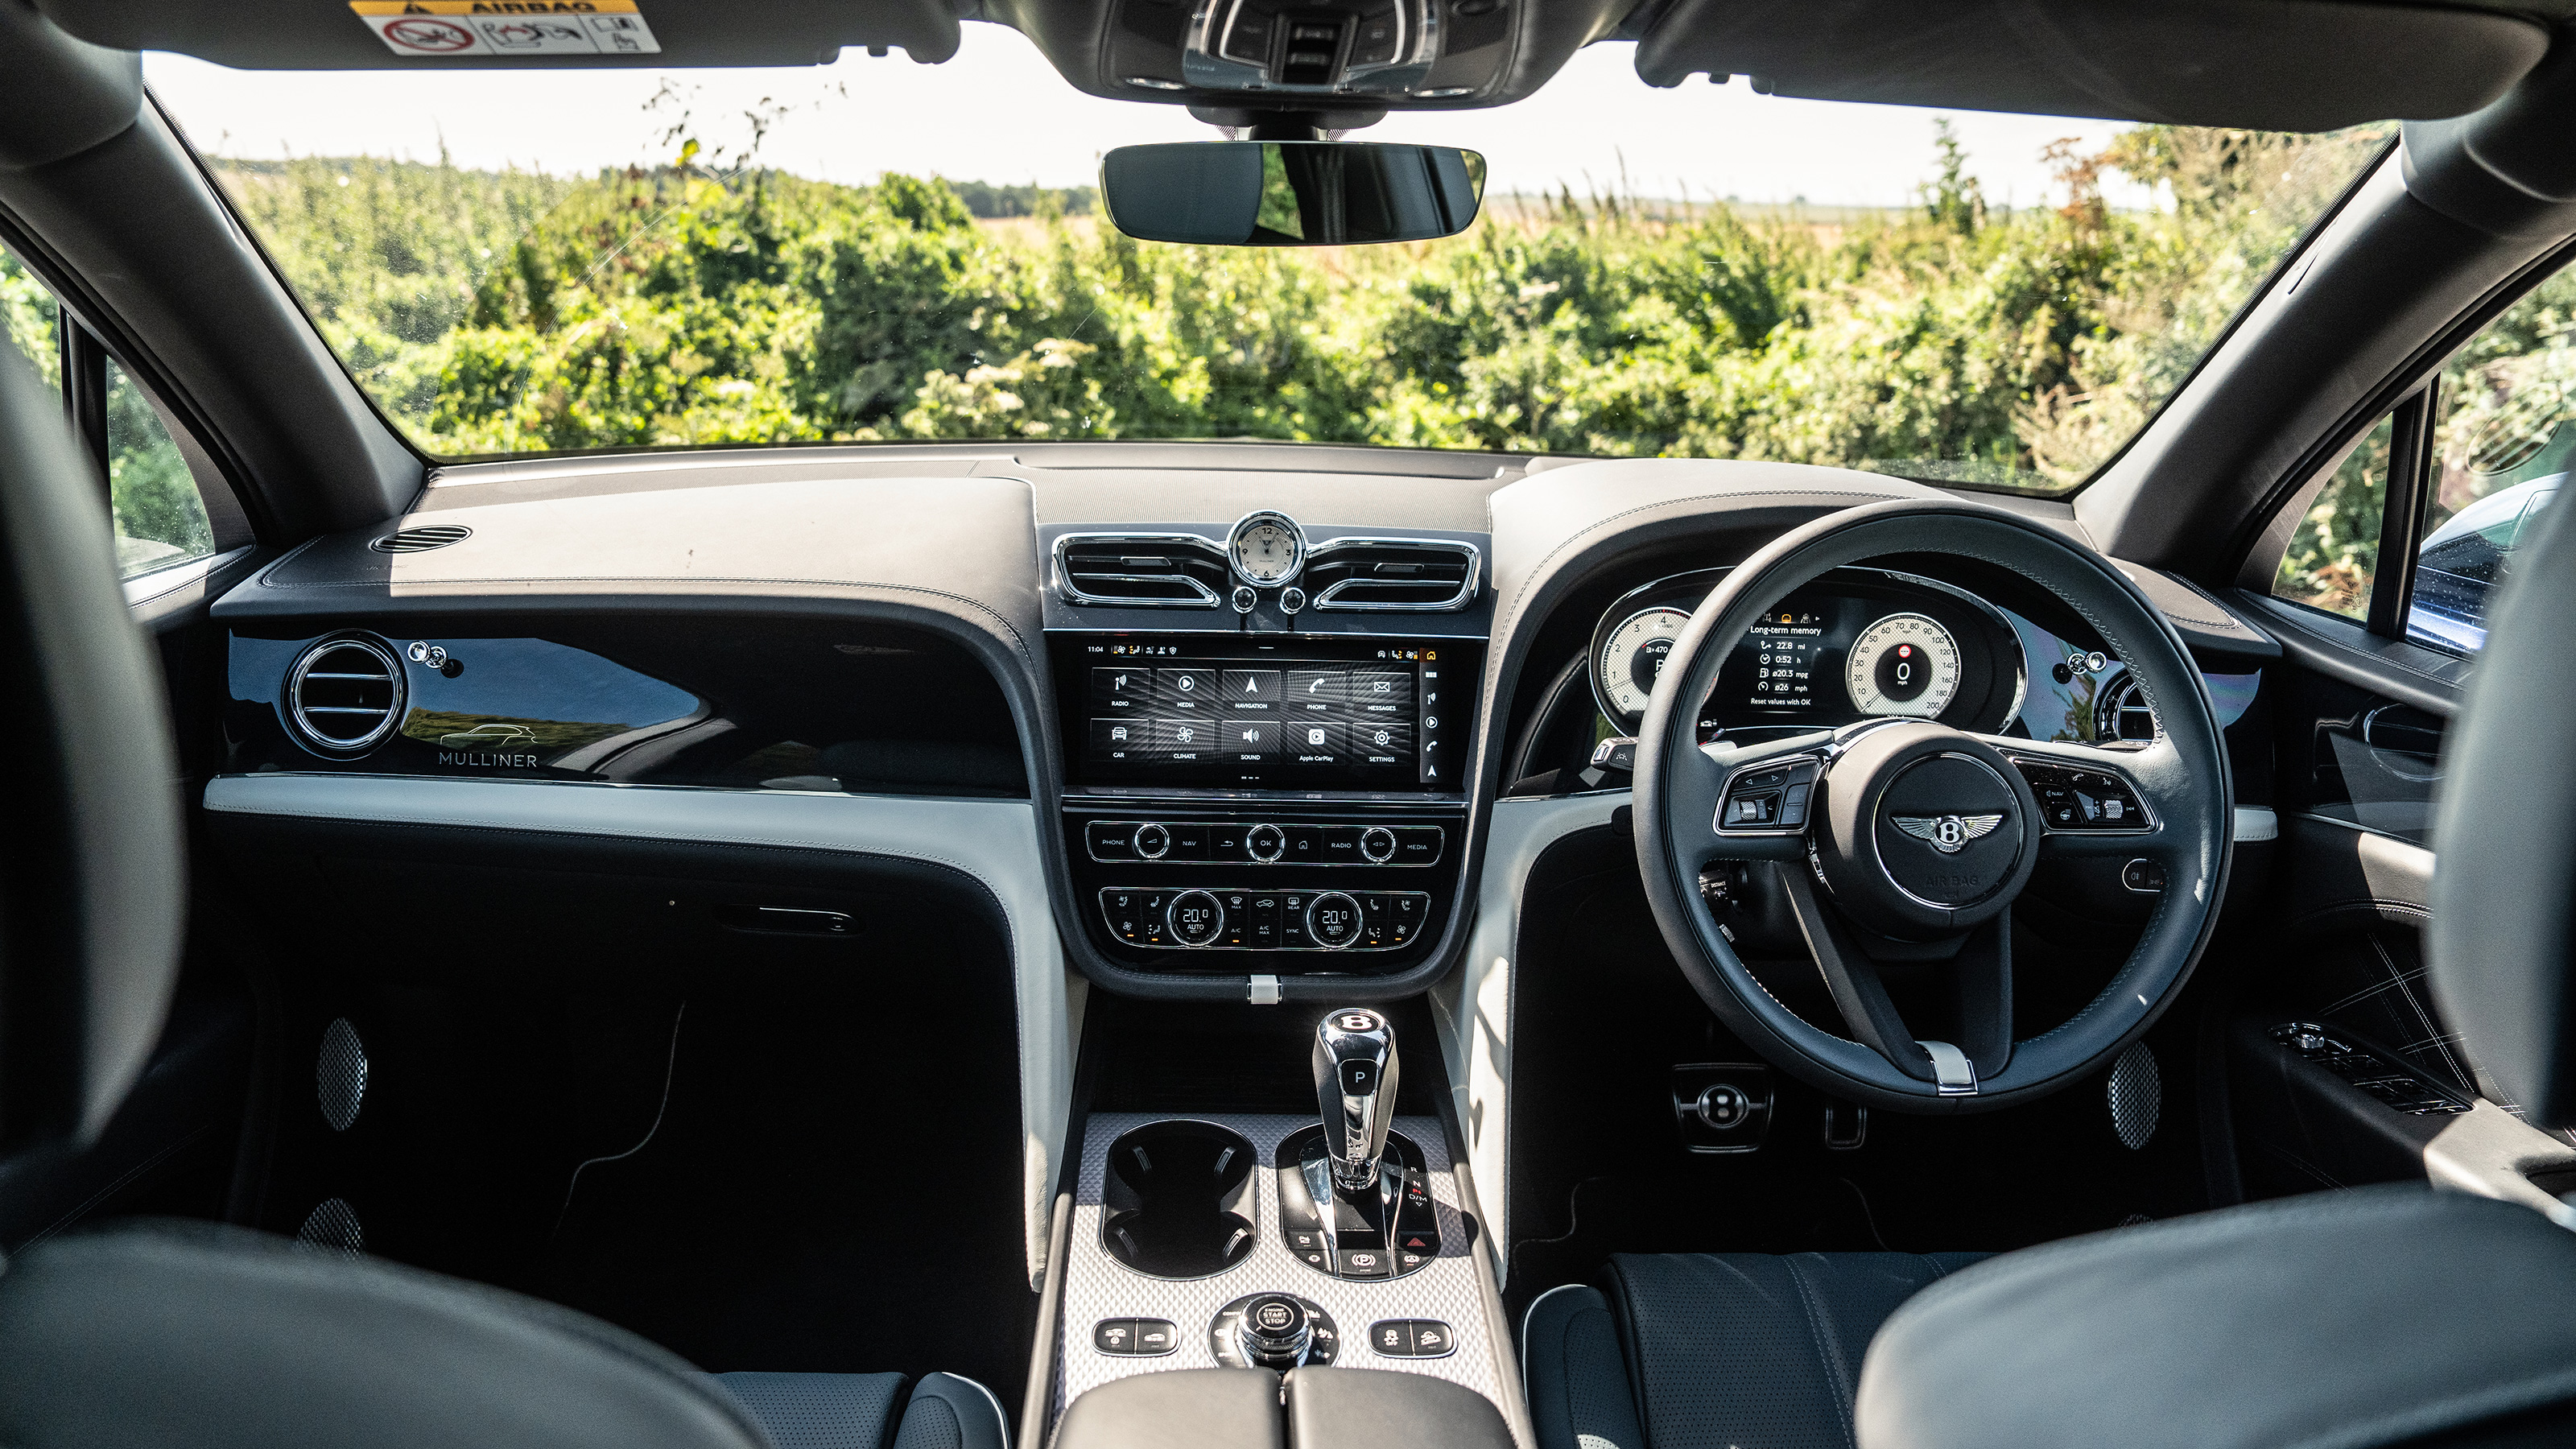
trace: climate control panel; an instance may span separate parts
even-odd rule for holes
[[[1263,891],[1224,888],[1108,887],[1099,892],[1102,917],[1112,936],[1123,943],[1150,948],[1312,951],[1380,951],[1409,945],[1420,935],[1430,916],[1431,895],[1417,891]]]
[[[1466,839],[1466,811],[1455,804],[1351,798],[1233,798],[1212,791],[1200,798],[1121,799],[1097,797],[1068,801],[1061,829],[1086,936],[1109,958],[1135,970],[1174,974],[1289,976],[1307,973],[1385,975],[1414,969],[1440,947],[1458,914]]]
[[[1268,822],[1109,819],[1088,821],[1084,828],[1084,847],[1094,862],[1170,862],[1219,865],[1432,866],[1441,861],[1448,833],[1439,825],[1344,825]]]

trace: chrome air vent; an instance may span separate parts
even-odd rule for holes
[[[1149,608],[1212,609],[1218,607],[1222,591],[1229,585],[1225,552],[1211,540],[1193,535],[1128,535],[1084,534],[1059,536],[1054,547],[1058,592],[1069,602],[1080,605]]]
[[[391,734],[401,719],[405,693],[404,671],[391,649],[370,637],[342,636],[317,643],[300,656],[287,677],[285,696],[296,731],[306,744],[331,754],[348,754],[370,749]]]
[[[471,535],[472,529],[459,525],[442,525],[403,529],[372,541],[370,547],[376,551],[389,554],[415,553],[443,547],[462,541]]]
[[[1304,583],[1319,610],[1448,612],[1465,608],[1477,597],[1482,556],[1474,544],[1436,540],[1380,538],[1343,538],[1316,545],[1306,566]]]
[[[2096,709],[2096,738],[2103,743],[2130,743],[2142,745],[2152,743],[2158,734],[2158,726],[2143,690],[2135,678],[2124,671],[2102,697]]]

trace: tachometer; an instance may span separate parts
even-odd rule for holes
[[[1670,607],[1650,607],[1631,614],[1606,635],[1593,662],[1606,714],[1630,728],[1646,708],[1662,664],[1690,617],[1688,611]]]
[[[1848,651],[1844,680],[1855,709],[1864,715],[1934,717],[1947,707],[1958,690],[1961,678],[1960,652],[1955,639],[1942,625],[1922,614],[1907,612],[1884,616],[1859,634]]]

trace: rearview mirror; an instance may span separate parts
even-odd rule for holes
[[[1111,218],[1121,232],[1141,240],[1229,246],[1302,246],[1425,240],[1453,235],[1472,224],[1480,205],[1486,169],[1482,155],[1454,148],[1403,144],[1262,141],[1174,143],[1117,148],[1103,158],[1101,191]]]

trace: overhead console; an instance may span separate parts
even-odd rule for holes
[[[1551,78],[1581,45],[1611,34],[1629,7],[1625,0],[1588,0],[1540,5],[1531,0],[1304,0],[1107,0],[1070,4],[991,0],[984,11],[1027,33],[1070,82],[1093,95],[1247,111],[1340,112],[1343,125],[1366,124],[1385,110],[1500,105],[1523,98]]]

